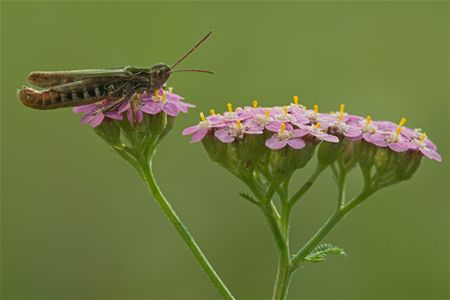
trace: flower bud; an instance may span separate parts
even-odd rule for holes
[[[371,168],[374,164],[374,158],[375,154],[377,151],[378,147],[370,143],[364,141],[360,141],[357,148],[357,156],[356,154],[359,163],[362,168]]]
[[[120,128],[114,120],[107,120],[98,126],[94,128],[95,133],[107,142],[108,144],[113,145],[118,145],[122,143],[120,139]]]
[[[346,172],[350,171],[353,167],[354,168],[358,160],[358,156],[357,155],[359,147],[359,144],[362,142],[358,140],[353,140],[345,139],[341,142],[342,144],[342,150],[340,154],[338,159],[341,161],[344,167]]]
[[[273,182],[281,182],[293,173],[295,170],[303,168],[312,157],[314,154],[315,148],[315,144],[311,142],[307,142],[304,148],[300,149],[294,149],[290,147],[286,147],[282,149],[278,150],[272,150],[270,154],[269,161],[272,178]]]
[[[326,166],[332,163],[337,160],[342,151],[342,143],[337,143],[321,142],[318,148],[318,153],[317,155],[319,163],[325,166]]]

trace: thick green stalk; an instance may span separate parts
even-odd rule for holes
[[[279,254],[278,269],[275,283],[273,293],[273,299],[279,300],[286,299],[291,278],[293,269],[291,263],[290,257],[289,242],[289,235],[290,215],[292,206],[286,201],[282,201],[282,205],[281,228],[284,238],[285,243]]]
[[[159,187],[155,179],[152,169],[151,159],[148,165],[144,160],[140,164],[141,170],[136,170],[141,174],[143,174],[143,178],[152,194],[157,202],[182,238],[202,268],[206,273],[210,280],[225,300],[226,299],[235,299],[214,269],[188,230],[165,197]]]

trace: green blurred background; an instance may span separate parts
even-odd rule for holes
[[[229,2],[12,2],[2,2],[1,24],[2,184],[2,298],[7,299],[86,299],[219,298],[217,294],[175,231],[131,168],[108,149],[89,127],[78,124],[80,117],[69,110],[35,111],[22,106],[16,98],[16,89],[26,83],[27,73],[34,70],[64,70],[128,65],[149,66],[161,61],[171,64],[210,29],[215,35],[181,66],[213,69],[217,76],[189,73],[175,74],[170,80],[176,91],[198,106],[191,114],[179,116],[173,131],[160,147],[156,157],[155,168],[162,188],[231,290],[240,298],[266,298],[270,296],[276,267],[276,251],[272,237],[261,213],[235,193],[245,189],[241,183],[208,159],[200,144],[190,144],[189,139],[180,135],[183,128],[198,121],[198,113],[213,108],[224,110],[227,101],[243,106],[257,98],[263,106],[288,103],[295,94],[308,106],[318,103],[323,111],[335,110],[342,101],[350,112],[396,122],[404,115],[410,127],[422,127],[439,148],[444,160],[441,164],[426,159],[413,179],[379,192],[342,222],[325,240],[344,247],[349,257],[332,257],[322,264],[308,265],[297,272],[291,285],[290,299],[349,299],[448,298],[449,294],[449,85],[448,2]],[[291,247],[298,248],[335,208],[336,189],[327,170],[295,211]],[[349,185],[350,193],[356,193],[361,185],[359,170],[354,170]],[[295,179],[299,186],[309,175],[315,164],[313,160]]]

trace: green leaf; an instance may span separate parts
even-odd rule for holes
[[[326,256],[330,254],[342,255],[346,255],[346,254],[343,249],[331,244],[321,244],[317,246],[305,257],[305,261],[307,261],[315,263],[325,260]]]
[[[250,195],[244,192],[239,192],[238,194],[243,198],[249,201],[254,204],[258,204],[258,201],[256,200]]]

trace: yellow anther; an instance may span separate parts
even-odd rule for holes
[[[287,106],[283,106],[283,111],[285,115],[288,113],[288,109]]]
[[[205,116],[203,112],[201,112],[200,114],[200,118],[204,123],[206,120]]]
[[[398,125],[397,129],[396,130],[396,138],[398,138],[400,133],[402,129],[402,127],[406,122],[406,118],[402,118]]]
[[[318,104],[314,105],[314,113],[317,114],[319,109],[318,105],[316,105]]]
[[[370,115],[369,114],[366,118],[366,124],[369,125],[371,121],[372,120]]]
[[[158,98],[159,96],[159,90],[157,90],[159,89],[155,90],[154,95],[155,98]]]
[[[253,108],[257,108],[258,106],[258,102],[259,101],[255,100],[253,102]]]
[[[403,126],[406,122],[406,118],[402,118],[398,125],[399,127]]]
[[[241,121],[238,119],[236,122],[237,128],[239,128],[240,130],[241,126]]]
[[[281,126],[281,132],[283,133],[284,132],[286,128],[286,124],[284,123],[282,123]]]
[[[216,115],[216,113],[214,109],[210,109],[210,115]]]
[[[338,120],[339,124],[342,120],[344,115],[345,106],[346,105],[342,104],[340,106],[340,111]]]
[[[426,133],[424,133],[422,134],[420,139],[421,143],[423,143],[427,136]]]
[[[266,109],[265,111],[265,115],[267,119],[268,118],[270,114],[270,109]]]
[[[165,102],[166,100],[166,91],[163,90],[162,95],[162,102]]]
[[[321,127],[321,123],[319,122],[318,121],[314,127],[316,128],[320,128]]]
[[[297,105],[298,105],[299,99],[299,97],[297,96],[293,96],[294,104]]]
[[[228,103],[227,106],[228,112],[231,112],[229,113],[233,112],[233,108],[231,103]]]

